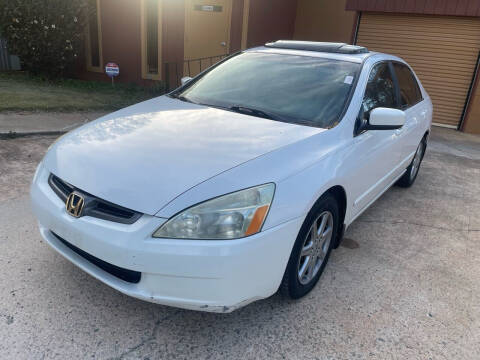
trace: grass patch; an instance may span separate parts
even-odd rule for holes
[[[164,94],[163,84],[149,88],[145,88],[134,84],[115,84],[114,89],[109,82],[84,81],[73,79],[64,79],[53,81],[46,80],[38,77],[32,77],[23,72],[0,72],[0,111],[56,111],[60,112],[83,111],[102,111],[115,110]]]

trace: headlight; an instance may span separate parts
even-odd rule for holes
[[[262,185],[232,193],[212,199],[187,209],[170,219],[159,228],[152,237],[163,238],[192,239],[233,239],[245,237],[259,232],[265,220],[273,198],[275,187],[273,183]]]

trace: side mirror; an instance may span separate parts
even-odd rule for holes
[[[192,77],[186,76],[187,77],[182,77],[181,80],[181,84],[182,86],[189,82],[191,79],[192,81]]]
[[[406,120],[406,116],[405,112],[397,109],[387,108],[374,108],[370,113],[368,123],[365,130],[392,130],[401,128],[405,124]]]

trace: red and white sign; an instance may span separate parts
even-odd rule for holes
[[[116,63],[110,62],[106,64],[105,68],[105,72],[107,75],[108,76],[112,78],[115,77],[119,75],[119,67]]]

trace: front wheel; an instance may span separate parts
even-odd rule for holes
[[[295,243],[280,287],[280,292],[284,295],[294,299],[300,298],[310,292],[316,284],[324,270],[327,263],[337,235],[339,215],[338,205],[336,200],[332,195],[328,194],[323,196],[317,202],[307,216],[300,230]]]
[[[424,138],[419,145],[412,161],[403,176],[397,181],[396,185],[402,187],[408,187],[412,186],[415,181],[418,174],[419,169],[425,153],[426,147],[426,138]]]

